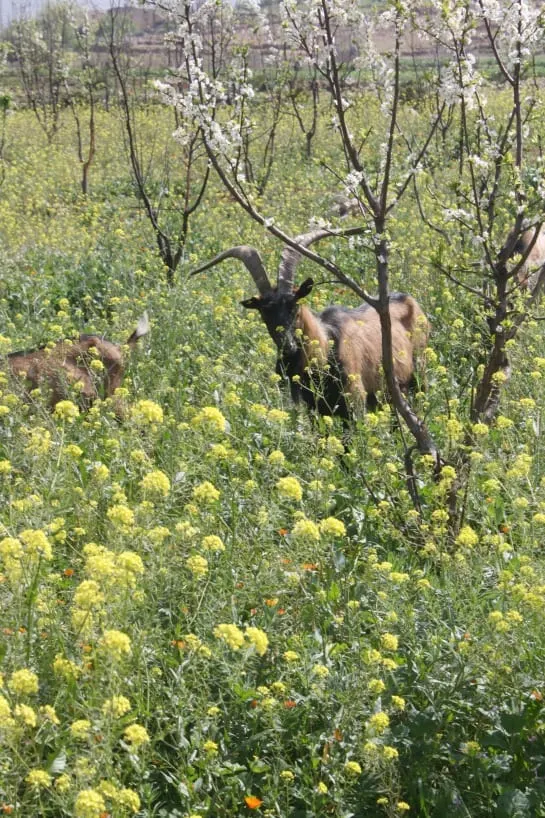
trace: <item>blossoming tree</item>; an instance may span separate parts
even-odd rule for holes
[[[401,390],[395,378],[389,305],[392,240],[403,242],[392,230],[392,217],[403,198],[414,195],[419,205],[423,231],[430,228],[440,237],[438,248],[470,247],[470,261],[458,277],[454,264],[436,260],[440,272],[473,297],[475,314],[484,315],[489,332],[484,335],[485,363],[480,368],[474,360],[468,421],[490,423],[497,410],[500,386],[508,375],[506,349],[537,300],[543,277],[542,267],[534,290],[523,300],[515,298],[521,286],[517,276],[537,238],[543,220],[538,211],[543,197],[542,162],[534,149],[530,176],[523,145],[535,106],[536,93],[529,99],[523,91],[528,66],[543,35],[543,15],[536,3],[520,0],[506,5],[489,0],[449,0],[421,5],[409,0],[389,3],[385,11],[374,12],[352,0],[285,0],[281,1],[282,25],[274,37],[318,76],[321,88],[329,95],[330,108],[321,108],[341,149],[339,163],[329,168],[331,186],[346,195],[350,210],[361,222],[361,239],[352,242],[353,260],[348,267],[301,244],[258,203],[254,188],[243,171],[242,153],[246,133],[253,128],[256,95],[246,61],[242,68],[235,52],[223,72],[213,72],[213,61],[204,51],[202,33],[223,7],[210,0],[200,4],[174,0],[166,7],[176,19],[183,56],[177,80],[160,85],[165,97],[180,113],[179,139],[185,139],[189,129],[198,127],[211,165],[228,191],[249,216],[281,241],[322,267],[378,311],[382,330],[383,367],[389,396],[396,413],[405,421],[420,452],[432,455],[439,473],[442,462],[434,439]],[[426,95],[417,126],[411,100],[403,97],[402,73],[414,37],[431,40],[437,52],[436,70],[427,77]],[[482,75],[473,48],[491,57],[511,95],[511,105],[499,112],[487,108]],[[363,85],[375,93],[378,127],[362,133],[360,99]],[[373,254],[378,296],[370,296],[363,286],[359,258],[363,250]],[[420,179],[424,171],[434,206],[433,218],[422,204]],[[519,247],[520,235],[531,228],[531,245],[519,261],[510,262]],[[456,183],[445,185],[444,162],[456,168]],[[412,475],[411,446],[406,449],[407,472]],[[390,45],[378,47],[387,31]],[[237,91],[228,98],[227,86]],[[330,223],[317,219],[322,228]]]

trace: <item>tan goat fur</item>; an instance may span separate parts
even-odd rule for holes
[[[69,387],[79,382],[78,392],[84,407],[88,408],[96,398],[100,397],[98,385],[104,398],[113,396],[117,388],[121,386],[125,368],[125,361],[121,347],[95,334],[81,334],[76,341],[58,341],[54,346],[28,351],[10,353],[7,357],[8,368],[13,375],[24,378],[26,392],[46,385],[50,391],[50,402],[52,408],[61,400],[67,397]],[[148,315],[144,314],[126,343],[132,351],[139,339],[149,331]],[[103,366],[103,370],[97,374],[93,372],[92,365],[93,360],[99,360]]]

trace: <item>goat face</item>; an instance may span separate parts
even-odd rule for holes
[[[314,283],[312,278],[307,278],[298,289],[290,293],[280,292],[276,289],[272,289],[261,297],[254,297],[240,302],[245,308],[258,310],[279,352],[279,357],[283,360],[291,360],[300,353],[301,343],[296,332],[299,307],[298,301],[310,294]]]

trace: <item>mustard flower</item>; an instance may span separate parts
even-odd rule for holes
[[[268,461],[271,465],[276,466],[282,466],[285,462],[285,456],[283,452],[279,450],[273,450],[268,457]]]
[[[100,606],[104,601],[104,594],[101,592],[100,587],[96,581],[92,580],[83,580],[76,589],[74,595],[74,604],[79,608],[88,611],[95,607]]]
[[[210,535],[203,538],[201,545],[205,550],[210,551],[220,552],[225,550],[225,546],[222,540],[219,536],[214,535]]]
[[[138,724],[132,724],[127,727],[124,732],[124,739],[135,749],[136,749],[147,743],[149,743],[150,739],[148,732],[144,727]]]
[[[380,679],[370,679],[367,686],[369,691],[372,695],[379,695],[385,690],[386,686],[384,682]]]
[[[184,540],[190,540],[199,534],[199,529],[193,526],[187,521],[181,521],[175,525],[175,530]]]
[[[120,718],[131,710],[131,703],[125,696],[117,695],[105,700],[101,709],[103,714],[107,716],[111,716],[114,718]]]
[[[211,740],[207,740],[203,745],[203,749],[208,755],[212,756],[217,755],[218,751],[218,744]]]
[[[46,720],[50,722],[55,725],[59,725],[60,721],[57,715],[55,710],[53,706],[47,705],[43,705],[45,706],[40,707],[40,712],[44,718]]]
[[[384,745],[382,749],[382,753],[384,758],[389,761],[399,758],[399,754],[396,748],[388,745]]]
[[[106,811],[106,805],[102,796],[97,790],[91,789],[86,789],[79,792],[74,803],[74,818],[100,818],[101,814]]]
[[[71,423],[79,416],[79,407],[70,400],[62,400],[57,403],[54,410],[54,415],[61,420]]]
[[[359,763],[355,761],[347,761],[344,766],[345,771],[350,775],[355,776],[360,775],[362,771],[361,767]]]
[[[141,557],[133,551],[126,550],[115,556],[115,567],[118,577],[125,586],[132,587],[136,584],[136,577],[144,574],[144,566]]]
[[[33,558],[42,558],[48,561],[52,559],[53,555],[51,546],[44,531],[40,529],[27,529],[20,533],[19,538],[25,546],[26,553]]]
[[[315,543],[319,541],[320,537],[320,530],[317,525],[312,521],[305,518],[297,520],[292,530],[292,539],[297,542]]]
[[[71,784],[70,777],[66,774],[62,774],[55,780],[54,784],[55,788],[58,792],[62,794],[66,792],[70,789]]]
[[[215,407],[210,406],[206,406],[199,411],[192,420],[192,425],[204,429],[213,433],[222,433],[226,431],[227,427],[227,422],[221,411]]]
[[[107,512],[107,516],[114,526],[121,529],[128,529],[134,525],[134,512],[127,506],[123,504],[116,504],[109,508]]]
[[[140,487],[145,495],[155,497],[166,497],[170,490],[171,485],[169,479],[165,473],[159,470],[155,470],[145,475],[140,482]]]
[[[17,704],[14,709],[14,716],[22,722],[29,727],[36,727],[37,723],[37,719],[36,714],[33,708],[27,705],[23,704]]]
[[[197,503],[205,505],[214,503],[219,499],[220,493],[210,481],[205,481],[194,487],[192,493],[193,498]]]
[[[276,423],[282,423],[286,422],[289,418],[289,414],[285,411],[272,408],[274,409],[269,410],[267,416],[269,421]]]
[[[72,661],[65,658],[58,654],[57,654],[52,666],[56,676],[61,676],[67,680],[77,679],[82,669]]]
[[[393,651],[397,650],[398,646],[398,637],[390,633],[384,633],[381,637],[381,645],[384,650]]]
[[[410,805],[406,802],[402,801],[398,801],[396,805],[397,809],[401,812],[405,812],[410,810]]]
[[[39,683],[38,676],[33,672],[27,669],[22,669],[13,672],[8,683],[8,688],[14,693],[18,695],[31,695],[38,692]]]
[[[293,772],[289,770],[284,770],[280,773],[280,777],[285,781],[289,783],[291,783],[295,780],[295,776]]]
[[[456,544],[464,547],[471,548],[478,543],[478,534],[468,525],[464,525],[460,531],[456,539]]]
[[[163,422],[163,410],[158,404],[150,400],[140,400],[132,407],[131,416],[136,423],[143,426],[147,425],[160,424]]]
[[[404,698],[396,695],[392,695],[391,700],[392,707],[400,711],[404,710],[406,703]]]
[[[377,735],[381,735],[389,726],[389,718],[387,714],[381,711],[379,711],[371,716],[367,723],[367,727]]]
[[[213,632],[215,637],[225,642],[233,650],[239,650],[244,644],[244,634],[235,624],[222,623],[215,627]]]
[[[135,814],[139,812],[141,805],[140,797],[134,790],[127,788],[123,788],[116,792],[115,800],[116,804]]]
[[[155,526],[147,532],[147,536],[150,541],[155,545],[161,545],[171,534],[170,530],[165,526]]]
[[[346,530],[344,523],[340,520],[334,517],[329,517],[324,519],[320,523],[320,530],[322,534],[326,536],[337,537],[345,536]]]
[[[86,719],[80,719],[73,722],[70,726],[70,731],[72,735],[75,739],[82,740],[88,738],[92,726],[90,721]]]
[[[124,633],[115,629],[105,630],[99,641],[99,646],[103,651],[109,655],[111,659],[119,660],[124,656],[131,654],[131,645],[130,638]]]
[[[287,476],[289,477],[280,478],[276,484],[276,488],[279,494],[284,498],[297,501],[301,501],[303,496],[303,491],[300,483],[295,477]]]
[[[10,461],[5,459],[4,460],[0,460],[0,474],[6,475],[12,472],[12,466]]]
[[[8,730],[12,729],[15,725],[15,721],[11,716],[11,709],[8,701],[4,696],[0,695],[0,730]]]
[[[298,661],[300,657],[298,653],[292,650],[288,650],[284,652],[283,657],[286,662],[291,663]]]
[[[52,778],[45,770],[39,769],[33,769],[26,776],[25,780],[28,785],[34,789],[38,790],[48,788],[52,782]]]
[[[107,798],[114,800],[118,794],[118,789],[112,782],[105,779],[102,779],[98,785],[98,789],[102,795],[103,795]]]
[[[219,707],[215,706],[210,706],[207,711],[207,715],[212,718],[213,718],[217,717],[220,713],[221,711]]]
[[[186,566],[191,572],[195,577],[201,577],[205,575],[208,571],[208,561],[203,557],[199,555],[192,555],[186,559]]]
[[[327,666],[318,663],[313,666],[312,671],[313,675],[319,678],[325,678],[329,676],[330,672]]]
[[[326,784],[322,781],[321,781],[317,784],[316,788],[319,794],[324,795],[328,793],[328,788]]]
[[[264,631],[256,627],[247,626],[245,635],[248,640],[255,648],[258,655],[262,656],[266,653],[269,644],[267,635]]]
[[[92,469],[92,474],[96,481],[101,483],[106,481],[110,475],[110,471],[108,467],[103,463],[99,462],[95,463]]]

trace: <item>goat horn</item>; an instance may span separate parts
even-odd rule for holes
[[[302,258],[302,256],[294,247],[288,246],[283,250],[278,272],[277,287],[279,292],[290,292],[293,288],[295,272],[298,265]],[[306,248],[316,241],[332,236],[346,236],[359,234],[364,231],[364,227],[359,226],[343,230],[339,229],[318,229],[299,235],[293,240],[299,245]]]
[[[221,253],[211,260],[190,273],[191,276],[195,275],[208,269],[227,258],[235,258],[243,262],[250,273],[255,283],[260,295],[264,295],[272,289],[261,258],[257,250],[250,246],[243,245],[231,248]]]

